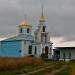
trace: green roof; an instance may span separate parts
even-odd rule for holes
[[[2,41],[13,41],[22,40],[33,41],[34,39],[35,38],[31,35],[27,34],[20,34],[18,35],[4,40]]]

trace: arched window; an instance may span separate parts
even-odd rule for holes
[[[27,28],[27,33],[29,33],[29,30],[31,29]]]
[[[37,47],[35,45],[35,54],[37,54]]]
[[[32,54],[32,45],[29,45],[29,54]]]
[[[43,32],[45,32],[45,26],[43,26]]]
[[[23,30],[22,29],[21,27],[19,32],[22,33]]]

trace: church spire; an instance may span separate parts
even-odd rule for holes
[[[44,16],[43,11],[43,4],[41,8],[42,8],[42,15],[40,16]]]
[[[39,20],[41,22],[45,22],[45,19],[43,11],[43,5],[40,7],[42,8],[42,12]]]

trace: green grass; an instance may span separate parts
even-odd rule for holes
[[[68,67],[66,68],[65,69],[61,71],[56,73],[55,75],[70,75],[70,68]]]
[[[28,66],[28,64],[26,67],[26,65],[20,68],[13,70],[0,71],[0,75],[16,75],[16,73],[22,73],[26,72],[27,73],[32,71],[37,70],[41,68],[45,67],[49,65],[52,65],[54,63],[50,61],[51,62],[45,62],[42,64],[36,65],[32,65]],[[41,75],[42,73],[37,74],[39,73],[35,74],[37,75]]]
[[[13,70],[4,71],[0,71],[0,75],[16,75],[16,73],[21,73],[33,71],[36,67],[37,68],[38,67],[29,66],[25,66],[19,69]]]
[[[1,70],[0,75],[16,75],[16,73],[22,73],[27,72],[25,73],[30,72],[36,69],[38,67],[36,66],[37,67],[33,66],[25,66],[19,69],[6,71],[2,71]]]
[[[68,65],[65,69],[64,69],[59,72],[58,72],[54,75],[71,75],[72,68],[75,67],[75,62],[68,62],[67,66]]]
[[[40,71],[33,74],[30,75],[45,75],[45,73],[49,73],[54,70],[57,69],[58,69],[64,64],[60,62],[53,62],[52,66],[53,64],[53,66],[45,69],[45,70]],[[56,65],[56,63],[57,63],[57,64]]]
[[[53,67],[51,68],[46,69],[43,71],[41,71],[30,75],[44,75],[46,73],[50,73],[50,71],[52,71],[56,69],[58,69],[63,65],[64,65],[65,62],[59,62],[55,61],[57,62],[49,61],[46,62],[45,60],[44,63],[39,65],[35,65],[25,66],[27,65],[20,67],[22,68],[20,68],[14,70],[0,71],[0,75],[16,75],[16,73],[21,73],[28,72],[26,73],[31,72],[37,70],[39,70],[41,68],[53,65]],[[70,73],[69,74],[70,69],[69,66],[60,72],[55,74],[56,75],[69,75]],[[70,65],[75,64],[75,62],[71,63],[70,61]],[[57,63],[59,64],[56,64]]]

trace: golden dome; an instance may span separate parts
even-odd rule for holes
[[[20,27],[26,27],[24,28],[28,27],[26,28],[31,27],[32,27],[30,23],[31,22],[29,22],[26,20],[25,20],[22,22],[21,23],[19,26]]]
[[[40,21],[45,21],[45,17],[43,16],[41,16],[39,20]]]

